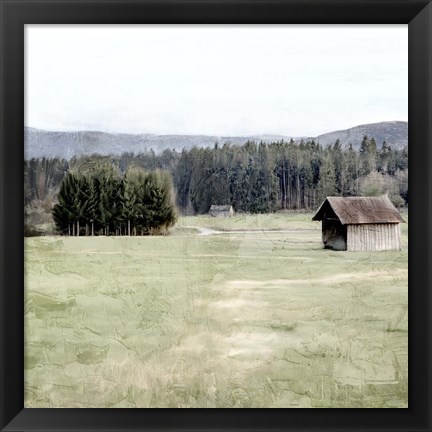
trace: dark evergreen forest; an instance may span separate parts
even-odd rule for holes
[[[68,172],[62,180],[57,198],[58,202],[52,209],[53,218],[58,232],[68,236],[93,235],[154,235],[166,233],[169,227],[174,225],[177,217],[173,199],[171,177],[166,171],[157,171],[144,172],[141,168],[129,167],[124,176],[120,177],[112,166],[98,164],[84,171]]]
[[[34,159],[24,162],[25,188],[25,205],[27,216],[40,212],[49,213],[62,196],[59,192],[62,181],[67,174],[84,174],[99,166],[111,170],[113,178],[121,179],[133,167],[149,172],[157,170],[169,173],[173,183],[176,204],[180,213],[195,214],[205,214],[212,204],[231,204],[237,212],[263,213],[286,209],[299,210],[315,210],[326,196],[371,196],[387,193],[396,206],[408,205],[408,149],[394,150],[384,142],[378,145],[373,138],[364,137],[358,151],[351,147],[343,149],[338,141],[331,146],[324,148],[314,141],[260,143],[248,142],[241,146],[225,145],[212,148],[194,148],[182,151],[166,150],[159,155],[152,151],[142,154],[125,153],[120,156],[103,156],[97,155],[74,158],[70,160],[48,159]]]

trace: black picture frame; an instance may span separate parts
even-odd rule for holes
[[[219,0],[179,0],[175,1],[115,0],[1,0],[1,70],[0,169],[1,217],[0,221],[1,333],[1,406],[0,429],[5,431],[86,430],[144,430],[188,430],[261,431],[265,430],[320,431],[334,430],[401,431],[431,431],[431,425],[431,269],[431,156],[432,4],[423,0],[293,0]],[[24,24],[50,24],[177,23],[230,24],[409,24],[409,160],[410,178],[409,277],[409,407],[405,409],[316,409],[312,411],[295,409],[24,409],[23,318],[24,265],[23,238],[24,80]]]

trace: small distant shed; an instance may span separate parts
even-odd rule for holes
[[[233,207],[230,205],[211,205],[209,212],[209,216],[210,215],[214,217],[229,217],[233,215],[234,213]]]
[[[322,238],[325,248],[336,250],[363,251],[401,250],[401,242],[400,223],[405,222],[398,211],[386,195],[379,197],[327,197],[311,220],[322,221]]]

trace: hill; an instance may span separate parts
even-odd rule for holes
[[[125,152],[141,153],[153,149],[157,154],[166,149],[173,149],[180,151],[184,148],[189,149],[193,147],[212,147],[215,143],[222,144],[227,142],[240,145],[249,140],[270,142],[288,138],[281,136],[274,135],[242,137],[231,137],[200,135],[167,135],[108,133],[96,131],[79,131],[73,132],[49,131],[25,127],[24,135],[25,153],[26,159],[46,157],[56,157],[68,159],[78,155],[105,154],[119,155]]]
[[[354,149],[358,149],[363,138],[366,134],[370,138],[374,138],[379,148],[380,148],[384,140],[392,147],[396,149],[400,149],[408,145],[408,122],[395,121],[393,122],[382,122],[378,123],[361,125],[344,130],[336,131],[320,135],[317,138],[321,145],[325,146],[332,145],[339,139],[343,147],[345,148],[352,144]]]
[[[180,151],[184,148],[189,149],[193,147],[212,147],[216,142],[220,145],[227,142],[240,145],[249,140],[269,142],[281,140],[290,140],[291,137],[278,135],[264,135],[237,137],[198,135],[165,135],[110,133],[95,131],[78,131],[74,132],[48,131],[25,127],[24,135],[25,153],[26,159],[46,157],[55,157],[69,159],[78,155],[100,154],[105,155],[118,155],[126,152],[141,153],[153,149],[157,154],[166,149],[173,149]],[[384,122],[357,126],[349,129],[322,134],[315,138],[324,146],[332,145],[338,138],[344,147],[352,143],[354,148],[358,148],[364,135],[375,138],[379,147],[385,139],[388,144],[395,148],[401,148],[408,144],[408,124],[404,122]],[[299,137],[292,137],[295,141],[300,141]]]

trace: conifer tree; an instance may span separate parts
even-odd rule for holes
[[[85,235],[118,235],[125,234],[132,235],[157,234],[166,233],[169,227],[174,225],[176,218],[173,189],[170,174],[160,171],[147,173],[137,168],[129,168],[122,180],[111,167],[99,166],[90,174],[68,173],[62,182],[58,196],[58,203],[54,207],[52,212],[55,223],[59,232],[65,235],[80,235],[85,225]]]

